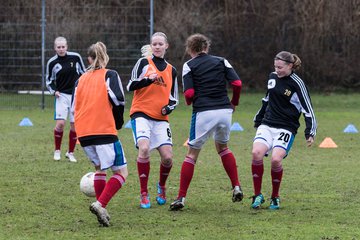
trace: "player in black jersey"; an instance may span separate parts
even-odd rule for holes
[[[216,151],[217,151],[222,162],[224,168],[231,182],[233,191],[232,202],[238,202],[242,200],[243,196],[238,175],[235,157],[229,148],[227,144],[230,138],[230,131],[233,111],[238,104],[241,90],[242,83],[239,77],[231,65],[226,59],[208,54],[210,43],[209,39],[205,36],[201,34],[194,34],[187,39],[186,48],[187,52],[192,58],[183,65],[183,79],[184,93],[187,104],[193,106],[193,111],[190,129],[190,135],[188,143],[189,148],[181,168],[180,179],[180,186],[177,198],[170,206],[170,210],[178,210],[184,207],[184,203],[188,188],[192,179],[196,162],[203,145],[210,137],[214,137]],[[227,85],[232,86],[233,92],[232,100],[228,99]]]
[[[313,144],[316,133],[317,124],[308,90],[303,81],[295,72],[301,65],[301,60],[297,55],[286,51],[282,51],[275,56],[274,62],[275,72],[270,73],[267,85],[268,89],[266,95],[262,100],[262,106],[255,116],[254,120],[257,130],[253,145],[252,154],[252,169],[254,192],[253,201],[251,207],[255,209],[260,208],[261,204],[265,201],[261,192],[262,178],[264,170],[263,161],[264,156],[271,151],[271,164],[272,192],[271,196],[270,209],[279,209],[280,205],[279,190],[283,173],[282,160],[286,157],[290,150],[300,124],[299,119],[302,112],[306,123],[305,134],[306,142],[309,147]]]
[[[56,120],[56,125],[54,131],[54,141],[55,143],[54,160],[61,160],[61,151],[60,151],[65,122],[69,116],[70,121],[69,142],[69,147],[65,156],[72,162],[76,162],[73,152],[76,145],[77,138],[74,126],[74,119],[70,110],[72,94],[75,83],[78,79],[85,71],[84,63],[81,57],[78,53],[66,51],[68,50],[67,40],[63,37],[57,37],[54,42],[54,48],[57,54],[48,60],[46,71],[46,85],[50,93],[55,96],[55,107],[54,120]]]

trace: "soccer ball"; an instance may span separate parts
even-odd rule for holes
[[[90,197],[94,197],[96,196],[94,186],[94,177],[95,173],[94,172],[90,172],[86,174],[81,178],[80,185],[80,191],[86,195],[86,196]]]

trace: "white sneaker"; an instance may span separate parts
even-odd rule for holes
[[[54,153],[54,157],[53,157],[55,161],[59,161],[61,158],[61,151],[59,150],[55,150]]]
[[[109,223],[110,217],[106,209],[102,207],[101,203],[97,201],[90,205],[90,211],[97,216],[98,222],[104,226],[107,227],[109,227],[110,224]]]
[[[73,152],[66,152],[66,156],[65,154],[66,158],[68,158],[70,162],[77,162],[77,161],[74,156]]]

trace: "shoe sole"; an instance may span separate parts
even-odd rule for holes
[[[279,207],[269,207],[270,210],[279,210],[281,208]]]
[[[157,200],[158,205],[164,205],[166,203],[166,199],[160,198],[161,197],[156,197],[156,202]]]
[[[255,206],[251,205],[251,208],[254,209],[260,209],[262,203],[263,204],[265,202],[265,201],[261,203],[260,204]]]
[[[170,208],[171,211],[176,211],[180,210],[185,206],[182,204],[173,204],[175,205],[171,205]]]
[[[254,209],[260,209],[261,205],[265,202],[265,200],[263,201],[258,205],[255,206],[251,205],[251,208]]]
[[[64,156],[71,162],[75,163],[78,161],[76,159],[72,159],[67,155]],[[59,158],[59,160],[60,160],[60,159]]]
[[[238,194],[233,195],[232,200],[234,202],[241,202],[243,199],[243,193],[241,192],[236,193]]]
[[[90,208],[89,208],[91,212],[97,216],[97,219],[100,224],[105,227],[109,227],[110,223],[109,225],[109,218],[111,217],[107,216],[106,215],[106,220],[102,219],[98,212],[95,208],[92,207],[94,206],[90,206]]]
[[[151,208],[151,205],[148,205],[140,204],[140,208],[143,209],[147,209]]]

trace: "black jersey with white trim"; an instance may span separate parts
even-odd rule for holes
[[[316,134],[317,124],[310,97],[308,90],[302,79],[297,74],[292,73],[288,76],[281,78],[279,78],[275,72],[274,72],[269,75],[268,86],[267,84],[268,89],[266,95],[262,100],[262,106],[254,117],[255,127],[257,127],[261,124],[276,128],[282,128],[290,131],[295,135],[300,125],[299,120],[301,113],[303,113],[306,125],[305,134],[306,139],[310,136],[314,137]]]
[[[203,53],[201,53],[196,57],[191,59],[184,64],[182,73],[183,81],[183,90],[184,92],[189,89],[194,89],[193,107],[193,112],[199,112],[203,111],[228,108],[232,108],[227,91],[227,84],[240,79],[240,78],[228,61],[224,58]]]
[[[81,57],[78,53],[72,52],[67,52],[65,56],[56,55],[50,59],[47,64],[46,73],[46,85],[50,93],[53,94],[56,90],[63,93],[72,94],[73,89],[75,83],[78,79],[85,71],[84,63]]]

